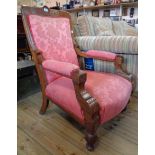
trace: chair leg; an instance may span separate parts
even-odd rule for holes
[[[49,99],[45,96],[43,96],[42,100],[42,104],[41,108],[39,112],[41,114],[45,114],[46,111],[48,107],[49,103]]]
[[[95,142],[97,141],[97,137],[96,130],[97,132],[97,128],[96,126],[95,128],[96,124],[87,124],[86,127],[85,140],[86,138],[86,147],[88,151],[93,151],[94,149]]]

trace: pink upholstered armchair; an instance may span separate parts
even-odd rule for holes
[[[85,135],[87,150],[93,150],[97,135],[96,134],[97,127],[118,115],[127,105],[132,91],[132,75],[124,73],[123,58],[112,53],[101,51],[95,51],[81,52],[75,44],[73,38],[73,33],[71,25],[71,19],[69,13],[61,11],[48,9],[47,7],[39,8],[26,7],[22,7],[22,14],[24,26],[30,48],[36,67],[40,81],[42,93],[42,105],[40,110],[40,114],[45,114],[49,101],[50,100],[70,114],[77,121],[84,126],[86,130]],[[105,61],[110,61],[115,64],[117,74],[93,72],[91,71],[81,70],[78,62],[77,55],[84,57],[91,57]]]

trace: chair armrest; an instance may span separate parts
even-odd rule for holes
[[[79,68],[79,66],[66,62],[57,61],[53,60],[46,60],[44,61],[43,61],[42,65],[44,69],[50,71],[61,75],[72,79],[72,72],[77,70],[81,70]]]
[[[133,86],[133,90],[135,87],[135,78],[132,74],[128,73],[128,72],[124,63],[124,61],[123,57],[111,52],[102,51],[94,50],[89,50],[86,52],[80,52],[80,50],[76,50],[77,54],[80,56],[87,58],[92,58],[105,61],[113,62],[115,66],[115,73],[125,78],[130,81],[131,81],[131,82]]]
[[[116,58],[117,55],[114,53],[105,51],[91,50],[86,51],[88,52],[83,52],[87,57],[92,58],[93,58],[105,61],[110,61],[114,62]]]

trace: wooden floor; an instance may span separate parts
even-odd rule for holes
[[[133,96],[129,105],[127,111],[123,112],[117,117],[104,125],[101,126],[98,130],[99,141],[94,152],[90,152],[86,150],[85,146],[84,133],[84,129],[80,126],[61,110],[51,103],[45,115],[40,115],[38,112],[40,107],[41,99],[41,93],[36,94],[18,102],[18,117],[17,115],[18,121],[18,146],[17,151],[18,149],[18,155],[137,155],[138,137],[137,129],[138,123],[137,124],[138,119],[137,110],[137,99]]]

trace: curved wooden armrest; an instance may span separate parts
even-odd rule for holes
[[[93,123],[93,122],[98,124],[99,122],[99,105],[95,98],[94,98],[86,91],[84,86],[86,81],[86,76],[87,78],[86,72],[85,72],[81,70],[78,71],[76,70],[72,72],[72,79],[74,86],[77,99],[78,100],[82,110],[83,110],[84,117],[85,119],[85,123]]]

